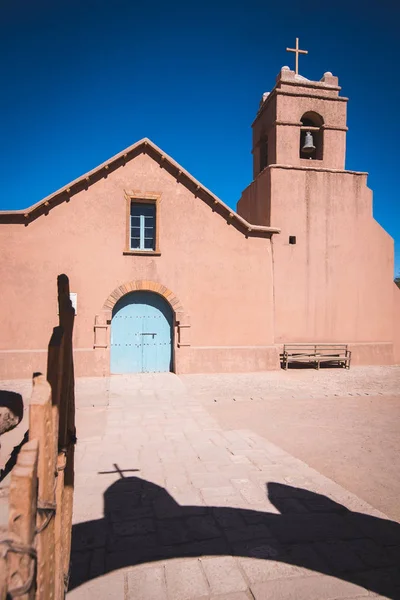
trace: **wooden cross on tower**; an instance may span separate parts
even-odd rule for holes
[[[299,38],[296,38],[296,46],[294,49],[290,48],[286,48],[286,51],[295,53],[295,74],[298,74],[298,64],[299,54],[308,54],[308,51],[299,49]]]

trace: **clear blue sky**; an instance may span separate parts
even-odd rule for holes
[[[251,125],[262,93],[271,89],[282,65],[293,65],[294,56],[285,52],[286,46],[293,46],[296,35],[310,55],[300,58],[300,74],[317,81],[326,70],[338,75],[343,95],[349,96],[348,119],[347,168],[369,172],[369,185],[374,191],[374,217],[396,239],[396,272],[400,272],[400,214],[399,189],[400,99],[399,4],[389,0],[306,1],[216,0],[162,2],[157,0],[0,0],[1,128],[0,162],[1,166],[0,209],[15,209],[29,206],[146,135],[190,171],[199,180],[233,208],[251,178]]]

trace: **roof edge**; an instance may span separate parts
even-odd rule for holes
[[[22,223],[27,224],[40,215],[49,211],[53,207],[64,201],[69,201],[71,196],[80,191],[87,188],[100,178],[99,176],[103,170],[105,177],[110,168],[120,161],[126,162],[130,160],[136,155],[142,152],[154,151],[159,157],[161,166],[169,165],[176,170],[179,178],[185,177],[195,188],[196,195],[205,194],[227,215],[228,223],[233,221],[249,232],[270,233],[268,234],[280,233],[281,228],[263,226],[252,224],[247,221],[203,185],[178,163],[148,138],[145,137],[84,174],[26,209],[0,211],[0,223],[5,222]]]

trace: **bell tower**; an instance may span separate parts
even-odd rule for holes
[[[347,98],[339,96],[340,89],[337,78],[329,72],[325,73],[320,81],[311,81],[286,67],[282,68],[272,92],[263,94],[257,115],[252,125],[253,133],[253,174],[254,180],[268,165],[279,165],[296,167],[300,166],[343,170],[345,166],[346,126],[346,112]]]
[[[372,192],[367,185],[367,173],[345,170],[347,98],[341,96],[337,77],[326,71],[320,81],[312,81],[298,74],[298,54],[306,51],[300,51],[296,40],[296,68],[283,67],[271,92],[263,95],[253,125],[253,180],[243,192],[238,205],[238,213],[252,224],[280,228],[280,233],[271,237],[270,248],[260,252],[260,259],[272,265],[274,300],[274,338],[276,344],[300,342],[350,343],[354,358],[364,364],[374,364],[374,355],[384,364],[391,364],[393,347],[385,341],[393,339],[393,241],[373,218]]]

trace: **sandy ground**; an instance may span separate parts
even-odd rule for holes
[[[379,397],[359,398],[314,399],[300,402],[294,398],[283,402],[272,400],[209,405],[208,410],[221,424],[232,429],[242,427],[250,429],[258,433],[365,500],[394,519],[400,520],[400,396],[383,399]]]
[[[184,380],[194,393],[201,398],[208,410],[226,428],[236,429],[240,427],[253,430],[341,485],[396,520],[400,519],[400,367],[376,367],[372,368],[354,368],[349,371],[325,369],[317,373],[312,370],[295,370],[284,373],[202,376],[184,376]]]

